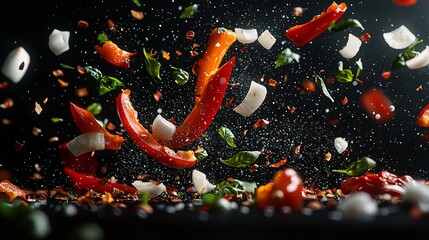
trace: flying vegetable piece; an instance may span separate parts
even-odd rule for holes
[[[416,125],[420,127],[425,127],[425,128],[429,127],[429,104],[428,104],[421,109],[416,121]]]
[[[174,70],[173,75],[175,79],[175,82],[180,86],[184,85],[189,79],[189,73],[180,68],[177,68],[172,66],[170,67]]]
[[[233,31],[222,28],[216,28],[212,30],[210,35],[202,57],[199,61],[199,68],[197,74],[196,88],[195,95],[195,104],[198,104],[201,100],[206,90],[211,76],[216,73],[222,61],[224,56],[229,48],[236,40],[236,36]]]
[[[334,100],[330,94],[328,90],[324,81],[319,75],[315,74],[315,80],[317,84],[322,90],[322,91],[326,97],[328,97],[333,103],[334,101]]]
[[[281,66],[284,65],[292,63],[294,61],[298,63],[299,63],[300,55],[293,52],[288,48],[286,48],[279,53],[275,62],[275,64],[276,68]]]
[[[239,168],[248,166],[257,160],[261,152],[259,151],[241,151],[232,157],[228,159],[223,160],[221,159],[220,161],[225,164],[229,166]]]
[[[235,137],[231,130],[223,126],[221,126],[218,130],[219,135],[226,141],[228,145],[234,148],[236,148],[237,147],[235,143]]]
[[[333,2],[327,10],[316,16],[310,21],[306,23],[299,25],[294,26],[286,30],[286,37],[292,41],[295,45],[299,46],[303,46],[315,38],[328,29],[333,21],[338,21],[343,15],[347,8],[346,4],[342,3],[339,5]]]
[[[159,79],[161,79],[160,74],[161,63],[154,58],[143,48],[144,58],[145,56],[144,61],[147,71],[148,72],[150,76],[155,77]]]
[[[129,68],[130,66],[130,59],[131,57],[136,55],[138,53],[136,52],[130,52],[123,50],[116,45],[116,44],[111,41],[106,41],[102,46],[96,45],[94,45],[95,50],[100,54],[102,58],[103,58],[110,63],[118,67],[125,68]]]
[[[394,117],[395,113],[395,108],[390,99],[380,90],[375,88],[367,91],[361,95],[360,102],[361,105],[370,117],[376,122],[381,124],[386,123]]]
[[[62,161],[64,166],[69,168],[74,171],[90,176],[95,176],[99,164],[95,159],[94,155],[90,152],[82,154],[83,155],[76,156],[70,151],[67,145],[69,143],[63,143],[59,145],[60,157]]]
[[[360,175],[366,171],[375,167],[376,166],[376,162],[372,159],[368,157],[363,157],[358,160],[352,163],[345,169],[335,169],[331,171],[334,172],[344,173],[350,176],[356,176]]]
[[[406,7],[404,6],[409,6],[413,5],[417,3],[417,0],[393,0],[394,3],[400,6]]]
[[[406,66],[406,62],[411,59],[415,57],[419,54],[417,51],[414,51],[414,48],[418,45],[424,41],[422,40],[420,40],[415,43],[411,45],[402,51],[394,60],[392,64],[392,71],[396,70],[404,66]]]
[[[166,141],[162,141],[163,144],[171,148],[177,148],[191,143],[200,137],[208,128],[221,106],[228,84],[235,61],[235,56],[226,63],[214,74],[209,79],[206,92],[202,96],[198,104],[195,105],[191,112],[180,126],[178,126],[172,138]]]
[[[4,180],[0,182],[0,193],[4,193],[8,196],[9,200],[9,201],[13,201],[16,197],[21,197],[19,198],[25,199],[26,197],[26,193],[21,189],[17,186],[9,181],[10,180]]]
[[[197,11],[198,13],[198,5],[196,4],[195,4],[187,6],[185,9],[184,8],[180,16],[180,18],[191,18]]]
[[[364,30],[364,29],[361,23],[356,19],[353,19],[349,18],[341,21],[333,21],[330,25],[328,29],[328,31],[332,31],[337,32],[342,31],[349,28],[354,27],[358,27]]]
[[[100,82],[99,87],[99,95],[103,95],[111,91],[116,89],[118,87],[124,86],[124,85],[121,81],[114,77],[106,75],[103,75],[100,70],[91,66],[87,66],[84,68],[85,72],[89,73],[91,76]]]

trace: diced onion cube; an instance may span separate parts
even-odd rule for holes
[[[56,29],[55,28],[51,34],[50,33],[49,40],[49,47],[50,49],[55,55],[59,55],[69,50],[69,42],[70,32],[68,31],[60,31]]]
[[[259,36],[258,41],[264,48],[268,50],[273,46],[276,41],[276,38],[267,30],[266,30]]]
[[[192,173],[192,179],[194,186],[199,193],[205,193],[210,191],[214,189],[214,185],[209,182],[206,178],[206,175],[203,173],[195,169],[194,169]]]
[[[30,56],[27,52],[23,47],[17,47],[9,53],[4,62],[1,70],[4,75],[8,78],[15,83],[17,83],[22,79],[26,72],[30,63]]]
[[[398,49],[403,49],[411,45],[416,39],[415,35],[409,31],[409,29],[403,25],[398,28],[390,32],[384,33],[383,32],[383,36],[386,42],[391,48]]]
[[[88,132],[90,133],[85,133],[80,135],[69,142],[67,145],[68,148],[73,155],[77,157],[85,153],[100,150],[104,150],[105,148],[105,141],[104,134],[99,132]]]
[[[176,130],[176,126],[172,123],[164,118],[159,114],[158,114],[156,118],[154,120],[152,126],[152,131],[155,137],[162,140],[169,140],[174,134]]]
[[[339,154],[341,154],[346,150],[348,146],[348,142],[344,139],[340,137],[336,137],[338,138],[335,138],[334,143],[335,148]]]
[[[145,182],[138,180],[137,180],[132,183],[132,184],[138,191],[140,193],[146,192],[147,193],[149,198],[153,198],[158,196],[159,195],[163,192],[166,191],[166,187],[163,183],[157,184],[153,182]]]
[[[354,192],[340,202],[338,208],[342,213],[344,217],[349,219],[364,220],[368,220],[375,216],[378,212],[378,206],[376,202],[371,197],[369,193],[363,192]]]
[[[237,106],[233,109],[236,112],[246,117],[249,116],[259,108],[265,99],[267,92],[267,91],[266,87],[253,81],[252,81],[248,92],[243,101]]]
[[[256,29],[247,29],[235,28],[235,32],[237,40],[238,41],[241,43],[246,44],[252,43],[256,41],[258,38],[258,34]]]
[[[339,50],[339,52],[344,58],[349,59],[353,58],[358,52],[362,43],[360,39],[352,34],[349,34],[348,37],[348,41],[346,45],[343,49]]]

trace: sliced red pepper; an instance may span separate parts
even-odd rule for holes
[[[327,10],[316,16],[310,21],[306,23],[299,25],[294,26],[286,30],[286,35],[294,44],[298,46],[302,46],[306,44],[318,36],[323,32],[327,30],[333,21],[338,21],[343,15],[347,8],[346,4],[344,2],[339,5],[333,2]]]
[[[416,121],[416,125],[417,125],[421,127],[429,127],[429,104],[428,104],[423,108],[422,108]]]
[[[195,104],[198,104],[201,100],[207,88],[207,86],[211,76],[216,73],[219,66],[222,61],[225,54],[229,48],[236,40],[236,36],[234,32],[230,30],[223,31],[218,28],[214,28],[211,33],[202,58],[199,62],[198,76],[196,81]]]
[[[167,141],[163,141],[162,143],[171,148],[177,148],[189,144],[199,138],[207,129],[211,123],[219,109],[222,103],[228,84],[235,61],[235,57],[234,57],[226,63],[213,75],[211,77],[208,83],[206,92],[204,94],[198,104],[195,105],[192,111],[180,126],[176,130],[172,138]]]
[[[116,135],[110,133],[98,123],[96,119],[91,112],[72,103],[70,103],[71,112],[75,122],[82,133],[95,132],[100,132],[104,134],[105,140],[105,149],[112,150],[119,150],[122,144],[125,140],[123,137]]]
[[[392,119],[395,114],[394,107],[391,101],[381,90],[377,89],[372,89],[362,94],[360,100],[360,104],[371,118],[378,123],[385,123]]]
[[[112,64],[118,67],[127,68],[131,67],[130,66],[130,57],[131,57],[137,54],[137,52],[130,52],[123,50],[116,45],[116,44],[111,41],[106,41],[101,47],[98,45],[94,45],[94,47],[99,54],[107,61]]]
[[[74,171],[68,167],[64,167],[64,170],[70,180],[73,191],[77,193],[84,193],[90,190],[100,193],[108,192],[111,193],[116,189],[117,189],[125,193],[137,193],[137,189],[131,186],[126,185],[118,183],[106,182],[108,183],[103,183],[103,179],[95,178],[97,177],[90,176]]]
[[[133,107],[130,100],[130,95],[131,91],[128,89],[124,89],[118,96],[116,102],[117,111],[124,128],[127,132],[132,140],[145,152],[154,159],[166,166],[173,168],[188,168],[193,167],[196,163],[196,159],[193,151],[177,151],[177,153],[165,146],[161,145],[149,131],[141,125],[137,117],[137,113]]]
[[[405,191],[405,185],[409,183],[415,183],[414,179],[407,175],[399,177],[389,172],[385,171],[381,171],[377,174],[369,173],[362,176],[356,177],[352,177],[344,181],[341,185],[341,189],[344,194],[349,194],[355,191],[363,191],[368,193],[375,197],[384,194],[389,194],[396,197],[400,197]]]
[[[64,143],[59,146],[60,154],[61,159],[65,167],[71,168],[70,169],[83,174],[88,175],[94,176],[99,165],[99,164],[95,159],[91,152],[83,154],[77,157],[73,155],[70,151],[67,146],[67,143]]]
[[[12,183],[8,180],[4,180],[0,182],[0,193],[4,193],[8,196],[9,200],[9,201],[13,201],[16,197],[20,197],[24,199],[26,198],[26,193],[21,189],[19,187]]]

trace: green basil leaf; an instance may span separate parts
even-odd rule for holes
[[[362,157],[362,158],[352,163],[345,169],[335,169],[331,171],[334,172],[344,173],[350,176],[357,176],[362,174],[366,171],[375,167],[376,166],[376,162],[372,159],[368,157]]]
[[[187,6],[182,12],[180,16],[180,18],[189,18],[193,16],[198,10],[198,5],[196,4],[192,4],[194,5]]]
[[[175,82],[180,86],[184,85],[189,79],[189,73],[185,71],[182,69],[171,66],[172,69],[174,69],[173,75],[175,79]]]
[[[411,45],[402,51],[394,60],[392,64],[392,71],[393,71],[405,66],[406,65],[406,61],[413,58],[419,54],[417,51],[414,51],[414,48],[418,45],[424,41],[422,40],[420,40],[415,43]]]
[[[315,74],[316,82],[318,86],[322,89],[322,91],[326,97],[327,96],[333,103],[334,101],[334,100],[327,89],[327,88],[323,80],[319,75]]]
[[[91,66],[86,66],[85,69],[87,73],[88,73],[97,80],[99,80],[100,81],[103,76],[103,75],[100,70]]]
[[[205,203],[209,205],[215,205],[217,202],[221,197],[218,196],[218,195],[210,193],[207,193],[202,195],[202,199],[204,202]]]
[[[52,119],[51,117],[51,122],[55,123],[62,122],[63,122],[63,119],[62,118],[54,117]]]
[[[214,192],[220,197],[224,197],[226,195],[234,195],[234,196],[245,193],[244,189],[244,185],[242,181],[235,179],[232,180],[234,181],[226,180],[216,184]]]
[[[140,0],[133,0],[134,4],[139,7],[141,7],[142,6],[140,2],[138,1]]]
[[[147,192],[142,192],[140,195],[140,203],[145,204],[149,204],[149,199],[150,201],[149,197],[149,193]]]
[[[234,140],[235,140],[235,136],[234,135],[231,131],[231,130],[225,127],[221,126],[218,130],[219,135],[225,140],[228,145],[234,148],[236,148],[237,147]]]
[[[147,52],[146,52],[145,48],[143,48],[144,58],[145,56],[144,62],[147,70],[150,76],[155,77],[159,79],[161,79],[160,76],[160,71],[161,63],[159,62],[155,59]]]
[[[60,66],[66,69],[74,69],[76,68],[69,65],[61,63],[60,62]]]
[[[294,53],[288,48],[286,48],[279,53],[275,62],[275,64],[276,68],[286,64],[289,64],[293,62],[294,61],[299,62],[300,56],[299,54]]]
[[[202,161],[203,160],[208,157],[208,153],[207,152],[204,148],[198,147],[198,148],[194,153],[197,160],[197,163]]]
[[[93,114],[94,115],[99,115],[101,113],[102,109],[102,108],[101,104],[97,103],[93,103],[89,105],[86,109],[87,110]]]
[[[107,34],[103,33],[99,33],[97,37],[98,41],[102,44],[108,41],[109,41],[109,36],[108,38]]]
[[[335,73],[335,77],[336,81],[343,83],[352,82],[354,78],[352,71],[349,69],[345,69],[341,70],[337,70]]]
[[[239,168],[248,166],[254,162],[255,161],[256,161],[259,156],[261,152],[259,151],[241,151],[234,156],[228,159],[224,160],[221,159],[220,161],[225,164],[229,166]]]
[[[124,85],[121,81],[114,77],[108,76],[102,76],[100,80],[99,91],[99,95],[103,95],[106,93],[116,89],[118,87],[124,86]]]
[[[363,26],[362,25],[357,19],[353,19],[349,18],[350,19],[345,19],[341,21],[337,22],[335,21],[331,22],[330,26],[328,29],[328,31],[332,31],[336,32],[340,31],[353,27],[358,27],[364,30]]]

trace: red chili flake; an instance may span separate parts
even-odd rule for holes
[[[302,144],[300,144],[296,146],[294,152],[294,154],[299,154],[301,149]]]
[[[5,109],[11,108],[12,107],[14,103],[12,98],[6,98],[4,102],[1,105],[0,103],[0,108]]]
[[[60,77],[64,76],[64,74],[62,70],[60,69],[56,69],[58,70],[53,70],[52,73],[53,76],[56,77]]]
[[[348,102],[348,100],[347,96],[344,96],[343,101],[342,99],[341,103],[344,107]]]
[[[246,136],[248,131],[248,129],[246,129],[242,132],[242,136]]]
[[[163,95],[162,94],[158,89],[153,95],[154,98],[156,102],[160,102],[160,100],[161,100]]]
[[[8,118],[3,118],[2,121],[3,124],[6,125],[10,125],[12,123],[11,120],[7,119]]]
[[[363,81],[357,78],[355,80],[359,83],[357,84],[363,85]]]
[[[175,51],[176,55],[181,56],[183,54],[179,51],[177,50]]]
[[[392,72],[386,71],[382,73],[381,76],[384,80],[385,78],[385,80],[390,78],[391,77],[391,73]]]
[[[57,79],[57,81],[60,85],[62,87],[68,87],[69,83],[61,79]]]
[[[429,134],[427,133],[425,133],[421,135],[421,139],[426,142],[429,142]]]
[[[144,17],[144,13],[141,11],[132,10],[131,8],[130,13],[131,11],[131,15],[134,19],[138,20],[142,20]]]
[[[48,98],[44,98],[46,99],[42,99],[44,100],[42,101],[44,105],[45,104],[48,102]]]
[[[236,87],[240,85],[240,83],[227,83],[232,87]]]
[[[165,58],[166,60],[170,60],[170,56],[166,51],[162,50],[161,52],[164,59]]]
[[[108,27],[111,31],[116,32],[116,24],[112,21],[114,20],[108,19],[107,24]]]
[[[4,89],[8,86],[8,82],[6,81],[4,81],[0,83],[0,89]]]
[[[309,94],[313,93],[316,89],[316,85],[314,81],[308,79],[304,79],[301,84],[301,90]]]
[[[192,73],[196,75],[199,69],[199,60],[197,61],[195,61],[192,67]]]
[[[424,89],[423,88],[421,84],[420,86],[416,88],[416,92],[420,92]]]
[[[149,55],[154,58],[156,56],[157,52],[152,50],[150,50]]]
[[[42,131],[40,128],[34,127],[32,129],[32,135],[36,136],[37,137]]]
[[[25,66],[25,62],[23,61],[19,66],[19,70],[23,70]]]
[[[245,45],[238,50],[241,52],[243,52],[248,49],[248,45],[247,44]]]
[[[287,158],[284,158],[275,163],[268,165],[269,167],[274,168],[278,168],[286,164],[287,162]]]
[[[268,85],[272,87],[276,87],[277,83],[277,81],[271,78],[270,78],[268,82]]]
[[[169,121],[173,124],[176,125],[177,125],[177,123],[173,117],[171,117]]]
[[[195,32],[191,30],[190,30],[186,32],[185,39],[189,41],[193,40],[193,39],[195,36]]]
[[[198,45],[197,43],[193,43],[192,47],[190,48],[195,49],[199,46]]]
[[[233,96],[225,105],[225,108],[230,108],[235,99]]]
[[[327,123],[331,125],[338,125],[342,122],[341,121],[340,119],[331,119],[330,121],[329,119]]]
[[[387,96],[380,90],[374,88],[363,93],[360,99],[360,103],[361,107],[365,110],[370,117],[378,123],[385,123],[389,121],[395,114],[395,108],[392,103],[388,96]]]
[[[369,42],[367,41],[371,40],[371,35],[368,33],[366,33],[360,36],[360,40],[363,42]]]
[[[256,129],[260,127],[264,127],[268,125],[269,123],[269,121],[264,119],[259,119],[254,123],[253,128]]]
[[[79,88],[75,89],[75,95],[79,97],[84,97],[88,95],[89,93],[86,87],[82,88]]]
[[[77,68],[78,73],[82,75],[84,75],[86,72],[85,68],[78,65]]]
[[[325,160],[329,162],[331,160],[332,156],[333,155],[329,152],[325,154]]]
[[[88,22],[83,20],[79,20],[77,24],[77,26],[81,28],[86,29],[89,27],[89,23]]]
[[[49,143],[54,142],[58,142],[59,140],[60,139],[56,136],[49,138],[48,142],[51,142]]]
[[[113,123],[109,121],[106,126],[107,129],[111,131],[115,130],[116,128],[116,127]]]
[[[291,114],[292,112],[292,114],[295,113],[297,108],[294,106],[291,107],[289,106],[287,107]]]
[[[329,76],[326,80],[325,82],[327,85],[331,85],[332,84],[335,82],[335,78],[333,76]]]
[[[17,141],[15,141],[14,148],[15,151],[18,152],[19,152],[24,145],[24,144]]]
[[[349,157],[351,153],[350,152],[348,149],[345,149],[342,154],[343,156],[347,158],[348,157]]]
[[[191,49],[190,53],[192,57],[194,57],[200,54],[196,51],[192,50]]]
[[[259,165],[257,164],[253,164],[249,169],[249,171],[253,173],[254,172],[259,168]]]
[[[36,101],[35,104],[35,109],[34,109],[37,114],[38,114],[39,116],[42,111],[43,110],[41,106],[40,107],[40,103],[39,105]]]

